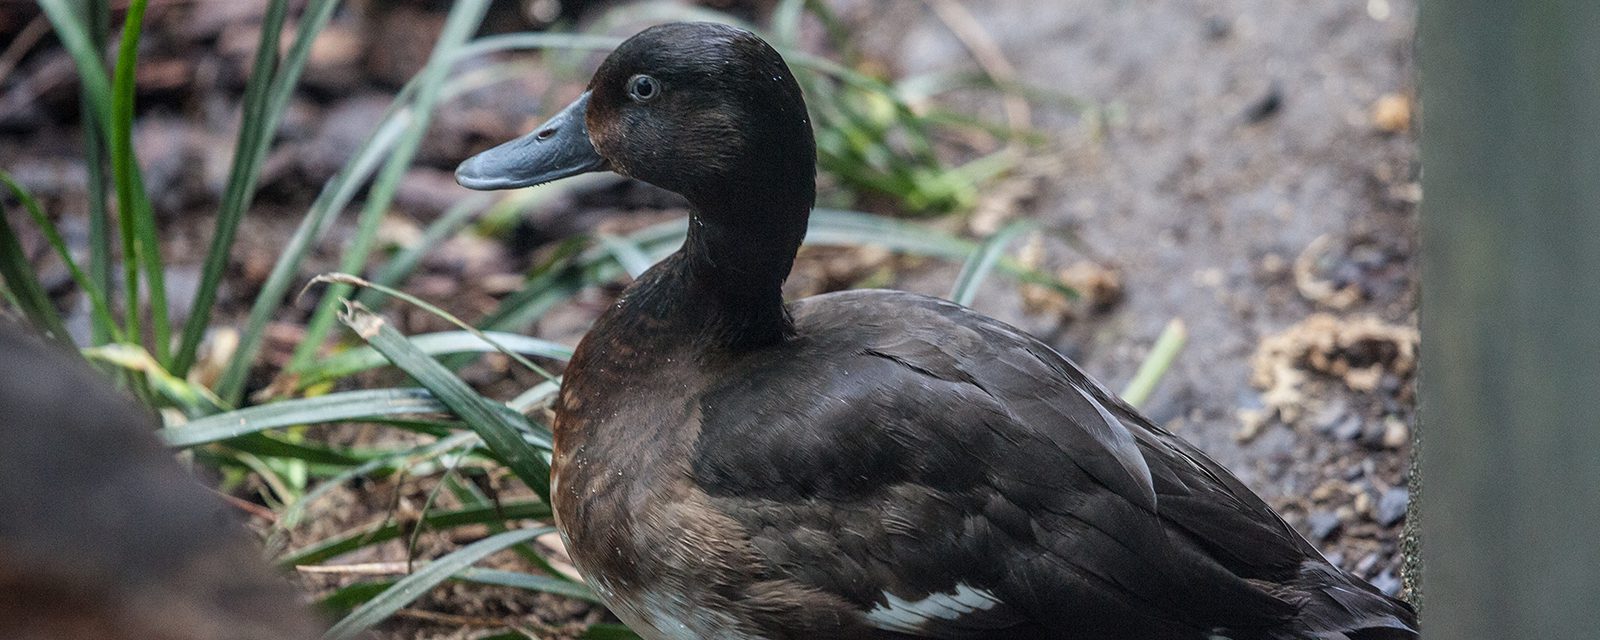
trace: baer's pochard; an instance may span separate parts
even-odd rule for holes
[[[582,96],[533,133],[470,158],[456,171],[460,184],[477,189],[521,188],[589,171],[611,170],[683,194],[693,207],[685,246],[636,279],[584,337],[568,367],[556,408],[552,494],[557,521],[574,560],[612,611],[647,639],[981,638],[998,639],[1375,640],[1416,638],[1412,608],[1333,566],[1256,495],[1198,449],[1150,422],[1045,344],[1004,323],[943,300],[896,291],[847,291],[784,303],[780,291],[804,235],[815,194],[815,146],[801,90],[779,54],[748,31],[713,23],[660,25],[630,38],[605,59]]]

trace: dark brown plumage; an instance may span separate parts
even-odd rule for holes
[[[815,150],[799,89],[777,53],[747,32],[717,24],[675,24],[650,29],[627,41],[602,64],[585,95],[553,125],[465,162],[457,174],[468,187],[523,186],[606,167],[683,193],[695,208],[685,247],[641,276],[585,337],[570,364],[557,408],[554,502],[571,554],[613,611],[648,638],[962,638],[1364,640],[1417,637],[1410,607],[1335,569],[1255,495],[1192,446],[1153,425],[1044,344],[1003,323],[938,299],[892,291],[852,291],[784,303],[780,295],[813,202]]]
[[[268,570],[234,514],[184,472],[155,438],[153,417],[122,396],[77,358],[0,323],[0,638],[11,640],[287,640],[316,637],[320,631],[287,581]]]

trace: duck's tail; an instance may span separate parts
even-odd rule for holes
[[[1416,612],[1409,604],[1386,595],[1361,580],[1352,578],[1324,561],[1308,561],[1302,564],[1298,578],[1291,587],[1300,601],[1299,613],[1291,624],[1280,633],[1272,636],[1273,640],[1416,640],[1419,636]]]

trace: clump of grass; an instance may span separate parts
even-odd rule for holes
[[[282,55],[279,39],[292,19],[289,0],[271,0],[264,14],[259,49],[243,96],[241,124],[213,238],[203,263],[198,294],[182,325],[169,321],[156,222],[131,141],[139,35],[147,0],[131,2],[112,66],[104,63],[110,11],[105,1],[40,0],[40,5],[77,66],[84,96],[84,152],[89,168],[89,257],[84,269],[36,200],[6,174],[0,179],[89,300],[90,337],[78,345],[21,249],[18,230],[0,215],[0,296],[41,332],[82,352],[168,418],[162,437],[235,479],[253,473],[269,489],[264,497],[279,515],[277,535],[301,522],[309,504],[354,478],[434,477],[455,503],[443,508],[430,499],[414,530],[386,521],[280,553],[284,566],[320,565],[342,554],[429,530],[488,524],[494,534],[420,567],[399,580],[364,578],[323,598],[324,607],[344,617],[328,637],[347,638],[384,619],[441,581],[449,580],[510,586],[597,602],[584,585],[553,569],[527,542],[548,529],[549,429],[525,412],[549,401],[560,382],[522,356],[563,362],[571,348],[516,334],[579,291],[640,271],[680,246],[687,224],[676,220],[624,235],[579,239],[563,244],[491,313],[459,331],[404,337],[370,308],[396,295],[423,255],[497,204],[485,195],[467,196],[422,234],[425,241],[392,257],[371,281],[337,277],[324,290],[303,342],[263,404],[246,406],[247,381],[271,320],[281,314],[308,255],[369,182],[341,268],[354,273],[367,268],[380,222],[435,110],[455,95],[507,77],[509,65],[487,65],[472,73],[453,74],[460,61],[500,51],[527,49],[606,50],[617,40],[588,34],[518,33],[473,39],[489,0],[463,0],[452,5],[442,34],[422,72],[403,88],[354,154],[318,194],[274,266],[241,328],[238,349],[209,387],[191,377],[203,339],[215,327],[213,311],[235,239],[251,206],[263,160],[306,63],[311,45],[339,4],[336,0],[310,0],[297,16],[294,40]],[[848,186],[894,196],[907,211],[947,211],[967,207],[983,179],[1004,167],[989,165],[944,168],[932,150],[930,130],[940,125],[909,107],[900,88],[793,48],[795,27],[804,9],[828,19],[821,4],[787,0],[780,5],[770,35],[802,72],[813,100],[824,169]],[[951,297],[966,302],[994,270],[1069,292],[1055,280],[1003,256],[1021,226],[979,243],[893,219],[850,211],[817,210],[807,242],[816,245],[881,245],[900,252],[966,262]],[[454,373],[478,354],[505,351],[546,380],[509,402],[484,397]],[[310,438],[306,426],[354,421],[414,435],[377,448],[339,447]],[[324,392],[364,371],[392,364],[420,386]],[[470,565],[501,549],[512,549],[541,573],[476,570]],[[504,472],[515,481],[505,502],[485,494],[466,476]],[[323,357],[328,336],[342,323],[363,344]],[[600,624],[590,634],[597,638],[631,637],[625,629]]]

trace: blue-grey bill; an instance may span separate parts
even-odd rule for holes
[[[533,132],[482,152],[461,163],[455,171],[456,181],[464,187],[476,190],[495,190],[528,187],[579,174],[606,169],[608,164],[595,150],[589,138],[585,120],[585,114],[590,94],[586,92]]]

